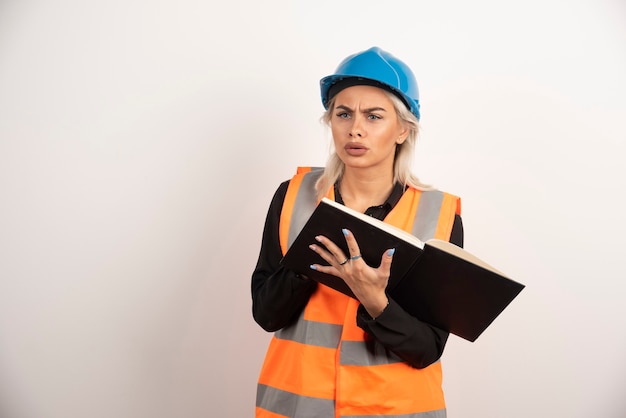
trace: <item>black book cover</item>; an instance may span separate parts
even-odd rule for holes
[[[504,276],[500,273],[454,255],[447,251],[454,244],[428,240],[425,245],[423,252],[419,260],[407,274],[389,294],[395,301],[414,317],[472,342],[476,340],[483,332],[523,289],[525,286]]]

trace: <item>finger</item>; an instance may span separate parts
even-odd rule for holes
[[[332,263],[337,261],[336,260],[329,252],[325,250],[322,246],[314,244],[312,244],[308,247],[315,252],[323,259],[330,264],[334,264]]]
[[[379,267],[379,270],[384,276],[389,277],[391,268],[391,265],[393,260],[393,256],[395,252],[395,248],[393,248],[388,250],[383,254],[381,259],[381,263]]]
[[[361,251],[360,253],[360,248],[356,239],[350,230],[344,228],[342,231],[346,240],[346,242],[348,246],[350,256],[357,256],[357,258],[352,260],[355,261],[360,257]]]
[[[322,271],[326,273],[336,274],[338,268],[339,268],[348,262],[350,258],[346,257],[340,259],[341,256],[335,256],[321,245],[312,244],[308,247],[318,254],[321,258],[325,260],[328,265],[324,265],[316,264],[311,266],[313,269]]]
[[[322,244],[326,248],[325,252],[328,257],[333,258],[336,263],[342,262],[345,258],[349,257],[349,254],[346,255],[333,241],[324,236],[320,235],[315,237],[316,240]],[[326,261],[332,264],[332,260],[328,259],[329,258],[324,257]],[[320,250],[325,251],[319,246],[315,246]],[[319,253],[319,251],[318,254],[323,255]]]
[[[335,267],[331,265],[331,266],[317,264],[313,264],[308,267],[313,270],[319,271],[323,273],[329,274],[340,277],[339,274],[340,274],[339,270]]]
[[[328,251],[321,245],[312,244],[308,247],[315,252],[326,261],[330,265],[315,264],[311,264],[310,267],[312,270],[316,270],[325,273],[334,275],[338,275],[338,269],[340,266],[340,262]]]

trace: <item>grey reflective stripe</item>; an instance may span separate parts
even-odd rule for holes
[[[309,345],[330,348],[337,348],[341,339],[342,327],[341,325],[318,322],[306,320],[301,316],[295,323],[276,332],[275,337],[279,339],[287,340]],[[362,366],[377,365],[397,363],[402,361],[397,355],[386,349],[377,341],[343,341],[341,344],[340,357],[340,363],[344,365],[351,365]]]
[[[315,184],[323,173],[323,169],[316,167],[305,174],[297,193],[292,212],[288,235],[288,247],[290,247],[312,213],[317,205],[317,195],[315,189]]]
[[[375,415],[380,416],[387,418],[447,418],[447,413],[445,408],[440,410],[430,411],[410,414],[394,415]],[[343,416],[340,418],[372,418],[372,415],[362,416],[361,415],[357,416],[349,415],[351,416]]]
[[[422,241],[425,241],[434,237],[437,227],[440,212],[444,197],[444,193],[440,191],[423,191],[421,195],[418,206],[412,231],[412,234],[417,237]]]
[[[279,339],[288,340],[314,346],[318,346],[328,348],[338,348],[342,332],[342,325],[305,320],[302,313],[300,317],[294,324],[274,332],[275,337]]]
[[[377,341],[342,341],[340,353],[340,362],[342,365],[363,366],[371,366],[403,362],[397,355],[387,349]]]
[[[257,391],[256,406],[276,414],[283,415],[286,417],[299,417],[303,418],[312,417],[335,417],[335,407],[334,400],[303,396],[264,385],[258,384]]]
[[[287,417],[304,418],[325,418],[335,416],[335,405],[334,400],[304,396],[274,388],[266,385],[258,384],[257,389],[256,406],[276,414],[283,415]],[[378,414],[378,416],[389,418],[447,418],[446,409],[439,410],[399,415],[388,415]],[[351,416],[342,415],[341,418],[371,418],[372,415],[363,416],[349,415]]]

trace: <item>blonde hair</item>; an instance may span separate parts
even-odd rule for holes
[[[419,123],[417,118],[396,95],[388,91],[384,90],[388,98],[392,101],[399,121],[406,124],[409,128],[409,133],[407,139],[401,144],[397,145],[394,161],[394,183],[398,182],[405,186],[410,186],[420,190],[431,190],[432,186],[424,184],[415,176],[411,170],[411,166],[419,132]],[[326,195],[328,191],[343,175],[345,168],[343,161],[338,156],[334,149],[328,160],[323,173],[316,183],[315,187],[319,199]],[[333,97],[329,102],[328,107],[321,119],[323,123],[330,127],[334,106],[335,98]]]

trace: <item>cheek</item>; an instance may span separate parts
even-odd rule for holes
[[[337,124],[333,124],[332,126],[331,124],[331,133],[334,140],[336,140],[342,138],[345,134],[345,129],[341,129],[343,128],[341,126]]]
[[[397,145],[400,135],[399,131],[395,129],[386,129],[384,133],[383,131],[380,136],[384,143],[390,145],[388,146],[392,146]]]

